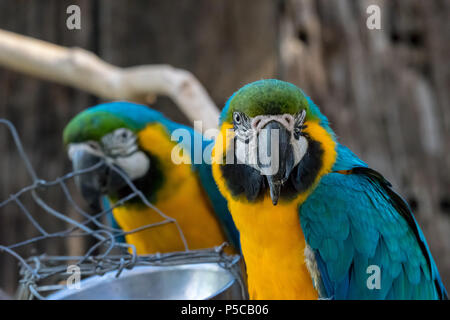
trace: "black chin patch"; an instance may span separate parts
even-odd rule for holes
[[[244,194],[249,201],[254,201],[263,195],[266,188],[265,177],[260,174],[257,170],[247,165],[243,164],[226,164],[221,167],[222,173],[225,178],[227,186],[231,192],[232,196],[238,196]]]
[[[160,163],[158,159],[149,153],[144,151],[150,160],[150,167],[145,175],[132,181],[136,188],[143,193],[150,202],[154,202],[156,193],[162,185],[164,181],[164,178]],[[121,181],[116,181],[113,185],[116,187],[108,187],[108,193],[109,197],[115,201],[116,201],[129,195],[134,192],[125,181],[116,172],[115,175],[117,177],[111,176],[111,177]],[[144,205],[140,197],[137,196],[127,201],[127,203],[132,204],[140,204]]]
[[[320,143],[305,136],[308,141],[308,148],[306,153],[301,161],[292,171],[288,179],[281,189],[280,199],[285,200],[292,199],[312,186],[323,164],[323,154],[324,152]],[[227,186],[233,196],[236,197],[244,194],[248,201],[253,202],[262,199],[268,188],[265,176],[261,175],[259,171],[247,165],[237,163],[235,158],[235,164],[225,164],[220,167]]]
[[[286,198],[292,198],[299,194],[304,192],[313,185],[323,165],[323,154],[324,152],[320,143],[305,136],[308,141],[308,148],[306,153],[298,165],[293,170],[288,180],[282,188],[282,195]]]

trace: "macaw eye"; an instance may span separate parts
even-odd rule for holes
[[[251,128],[250,120],[246,114],[241,112],[234,112],[233,115],[233,122],[235,131],[242,133],[240,134],[245,134],[249,132]]]
[[[131,136],[131,132],[128,130],[124,128],[119,128],[121,129],[117,129],[114,133],[114,135],[118,141],[124,142],[130,138]]]
[[[234,112],[233,115],[233,120],[235,124],[240,124],[242,120],[242,119],[241,115],[237,112]]]
[[[136,137],[133,132],[128,129],[124,128],[119,128],[113,132],[106,135],[101,139],[101,141],[103,148],[107,154],[114,157],[119,156],[123,156],[128,155],[137,150]]]

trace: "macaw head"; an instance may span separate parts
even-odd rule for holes
[[[142,105],[124,102],[113,102],[99,105],[88,109],[75,116],[64,129],[63,140],[67,149],[68,155],[72,162],[74,170],[84,170],[103,160],[104,165],[95,170],[75,176],[75,181],[86,201],[97,211],[100,207],[100,197],[105,194],[114,200],[122,197],[131,192],[127,183],[123,177],[123,173],[136,185],[146,188],[149,182],[155,183],[157,173],[155,159],[152,155],[140,147],[139,133],[149,122],[163,115]]]
[[[224,130],[231,130],[233,134],[226,133],[228,137],[222,147],[222,161],[221,170],[227,186],[233,196],[244,196],[249,201],[257,201],[269,194],[274,206],[281,199],[289,200],[310,189],[326,170],[330,170],[336,156],[334,135],[325,116],[321,114],[317,106],[296,86],[287,82],[272,79],[253,82],[243,87],[231,96],[222,112],[220,121],[222,136],[226,135]]]

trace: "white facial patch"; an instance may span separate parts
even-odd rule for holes
[[[145,153],[141,151],[137,151],[128,156],[113,158],[115,159],[109,158],[107,159],[121,168],[122,168],[131,180],[135,180],[136,179],[144,176],[147,172],[150,167],[150,160]]]
[[[132,180],[142,177],[146,174],[150,167],[150,160],[146,154],[138,149],[137,138],[133,132],[125,128],[119,128],[113,132],[104,136],[101,140],[101,144],[95,141],[90,141],[79,143],[73,143],[68,146],[68,155],[71,160],[77,151],[84,151],[102,158],[108,163],[119,166],[128,176]]]
[[[282,124],[291,134],[290,143],[293,149],[294,159],[294,167],[300,162],[306,153],[308,148],[308,140],[300,134],[296,140],[295,133],[303,123],[306,115],[304,111],[296,116],[290,114],[276,115],[262,115],[252,118],[242,119],[241,124],[235,124],[236,141],[235,146],[235,154],[238,162],[251,166],[258,170],[263,174],[271,174],[278,169],[278,159],[272,159],[271,165],[276,167],[266,168],[261,166],[261,159],[265,157],[258,148],[258,138],[260,134],[264,134],[263,129],[270,121],[276,121]],[[272,151],[269,157],[279,156]],[[272,141],[272,145],[278,146],[278,141]],[[278,137],[278,135],[274,134],[270,138]],[[262,151],[267,153],[267,150]]]
[[[150,160],[146,154],[138,149],[137,141],[137,137],[131,130],[124,128],[120,128],[103,137],[101,141],[106,157],[105,157],[107,161],[120,167],[129,177],[132,180],[142,177],[146,174],[150,166]]]
[[[302,160],[307,151],[308,147],[308,143],[307,139],[303,136],[300,136],[298,140],[294,138],[293,134],[291,137],[291,144],[293,148],[295,166]]]
[[[113,131],[113,132],[102,137],[101,141],[104,151],[109,155],[113,157],[118,156],[124,156],[128,155],[139,149],[136,143],[137,139],[136,135],[130,130],[125,128],[120,128]]]
[[[256,134],[250,134],[245,141],[242,137],[237,136],[235,147],[235,152],[238,163],[246,164],[255,167],[257,166],[258,154],[257,156],[258,150],[258,140]]]

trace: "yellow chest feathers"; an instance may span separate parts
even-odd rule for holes
[[[238,201],[229,201],[229,207],[241,236],[241,244],[247,268],[249,292],[251,299],[317,299],[317,294],[312,283],[311,276],[308,271],[304,254],[305,248],[305,242],[300,225],[296,204],[280,204],[273,206],[270,197],[266,197],[264,201],[252,204]]]
[[[196,174],[193,172],[190,164],[174,164],[171,159],[171,152],[176,143],[171,141],[166,130],[159,124],[150,125],[140,132],[139,141],[141,148],[149,152],[159,160],[164,177],[163,183],[160,189],[156,191],[154,205],[164,213],[172,218],[176,219],[180,226],[188,243],[189,249],[197,249],[213,247],[222,244],[226,239],[213,210]],[[183,244],[176,227],[173,222],[127,235],[126,241],[135,245],[138,254],[149,254],[159,252],[167,252],[184,250]],[[165,219],[152,209],[142,205],[124,205],[113,210],[115,218],[123,230],[128,231],[150,224],[160,222]],[[190,155],[182,155],[186,158]]]
[[[233,136],[225,133],[233,125],[225,123],[217,140],[213,152],[213,174],[221,192],[226,198],[235,223],[240,233],[242,250],[247,268],[248,282],[250,298],[255,299],[318,299],[318,294],[314,287],[312,278],[316,279],[316,270],[312,270],[313,261],[310,254],[305,255],[306,244],[299,220],[298,206],[303,203],[313,188],[299,195],[293,201],[280,201],[275,207],[267,193],[262,201],[250,202],[243,196],[233,197],[228,189],[220,167],[223,158]],[[307,133],[313,138],[321,143],[324,152],[322,160],[323,164],[315,183],[317,183],[320,176],[329,172],[336,158],[335,143],[331,136],[317,123],[308,123]]]

